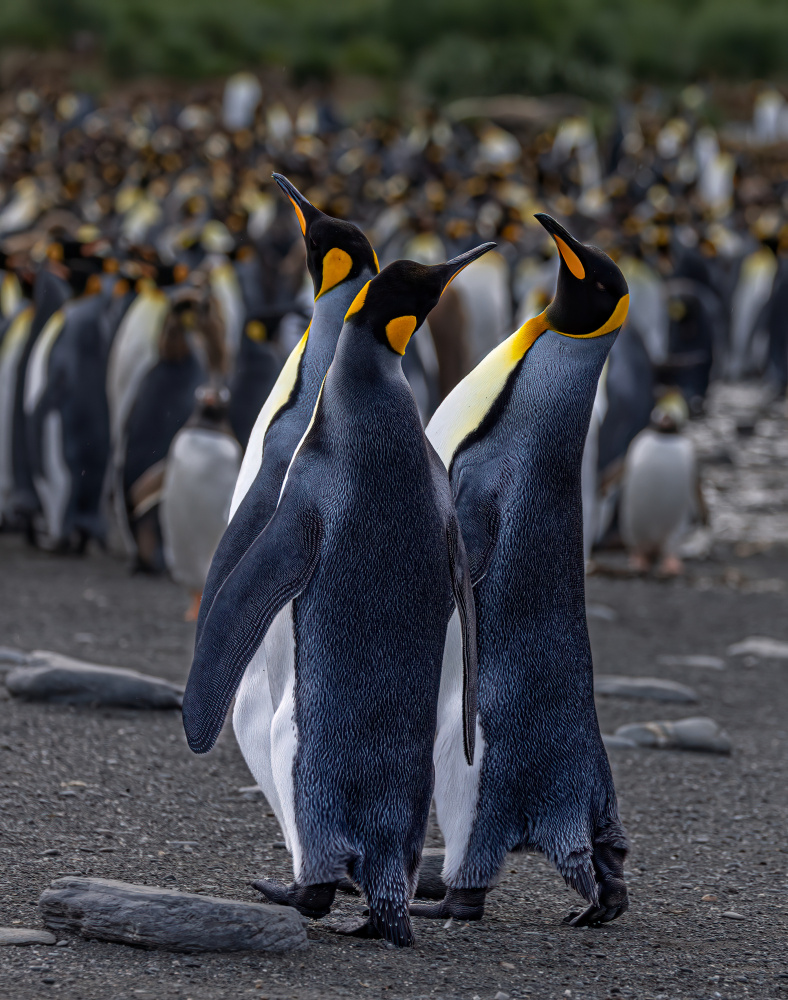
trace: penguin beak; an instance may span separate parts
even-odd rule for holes
[[[303,235],[305,236],[310,223],[322,213],[306,199],[290,181],[281,174],[273,173],[272,176],[280,188],[288,198],[293,206]]]
[[[442,283],[441,295],[445,291],[453,279],[467,266],[491,250],[497,245],[493,242],[487,242],[444,263],[433,266],[440,276]]]
[[[585,279],[585,268],[582,262],[583,245],[578,241],[563,227],[554,219],[542,212],[534,216],[551,236],[556,244],[562,261],[574,277],[580,280]]]

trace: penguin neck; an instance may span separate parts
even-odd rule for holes
[[[406,382],[402,367],[402,357],[383,344],[368,324],[362,323],[345,323],[337,343],[332,367],[345,383],[362,384],[373,384]]]
[[[374,276],[370,270],[365,268],[358,276],[343,282],[318,297],[315,301],[312,320],[308,332],[307,343],[305,349],[305,360],[310,363],[324,357],[328,358],[323,368],[324,373],[333,356],[344,321],[345,314],[359,291]]]

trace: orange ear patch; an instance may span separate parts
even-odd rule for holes
[[[563,259],[570,271],[577,279],[581,279],[585,278],[585,270],[583,265],[576,253],[559,237],[555,236],[554,240]]]
[[[351,256],[345,251],[338,248],[331,248],[323,259],[322,270],[322,283],[317,298],[325,293],[345,279],[353,268],[353,262]]]
[[[416,328],[417,320],[415,316],[411,315],[405,315],[391,320],[386,326],[386,335],[389,343],[393,350],[399,354],[404,355],[408,343],[412,335]]]
[[[267,340],[267,330],[266,326],[262,321],[256,320],[252,320],[247,323],[245,332],[248,338],[255,342],[261,343]]]
[[[377,273],[380,273],[380,267],[377,255],[373,248],[372,252],[375,264],[376,265]]]
[[[365,302],[370,282],[369,280],[360,290],[357,294],[347,311],[344,318],[346,320],[361,310]]]

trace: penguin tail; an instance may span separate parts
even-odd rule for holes
[[[565,859],[556,861],[556,867],[568,885],[589,903],[598,904],[598,888],[595,870],[593,864],[591,851],[587,852],[574,852]]]
[[[383,938],[396,947],[411,947],[415,945],[415,938],[409,914],[409,907],[407,901],[403,902],[381,899],[368,899],[369,909],[369,920],[375,931]]]

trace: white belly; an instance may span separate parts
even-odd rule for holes
[[[274,619],[264,641],[246,670],[238,690],[233,715],[233,726],[237,741],[248,766],[264,794],[282,829],[287,846],[293,857],[294,872],[297,880],[301,869],[302,851],[296,828],[293,773],[298,737],[295,720],[294,689],[294,646],[292,605],[290,601]]]
[[[634,440],[627,455],[621,497],[620,515],[622,537],[628,547],[641,551],[670,551],[688,524],[695,504],[696,473],[694,455],[691,442],[677,435],[664,435],[646,429]]]
[[[438,705],[437,732],[434,748],[435,782],[434,796],[439,824],[445,840],[446,848],[443,876],[448,885],[459,868],[465,856],[476,812],[482,761],[485,747],[481,726],[477,715],[475,753],[473,765],[469,767],[464,756],[462,707],[463,681],[462,638],[458,614],[455,609],[449,622],[445,644]]]
[[[187,427],[176,435],[168,456],[161,507],[161,519],[166,561],[174,579],[192,591],[202,591],[213,555],[225,529],[232,495],[241,460],[241,448],[229,435],[216,431]]]

